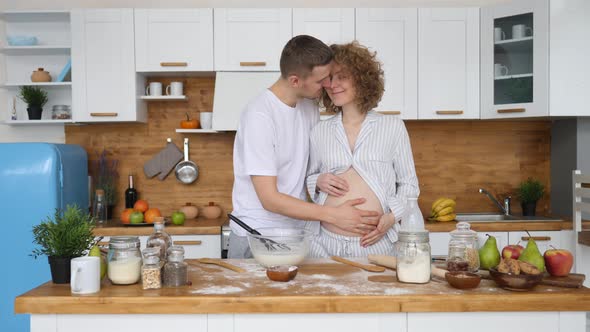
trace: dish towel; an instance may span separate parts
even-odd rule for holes
[[[165,148],[158,153],[154,157],[144,164],[144,172],[147,177],[151,178],[159,174],[158,179],[162,181],[165,179],[179,161],[183,159],[183,154],[174,143],[168,142]]]

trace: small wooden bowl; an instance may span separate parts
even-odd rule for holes
[[[530,274],[522,274],[522,273],[518,275],[509,273],[503,273],[499,272],[496,268],[489,268],[490,276],[495,283],[499,286],[504,289],[516,291],[525,291],[531,289],[541,282],[544,276],[542,273],[536,275]]]
[[[267,276],[270,280],[282,282],[287,282],[295,278],[297,274],[298,270],[298,266],[273,266],[268,268],[267,268],[266,272]]]
[[[445,274],[445,278],[450,285],[455,288],[460,289],[470,289],[475,288],[479,285],[481,280],[481,276],[477,274],[469,272],[461,271],[456,271],[454,272],[448,272]]]

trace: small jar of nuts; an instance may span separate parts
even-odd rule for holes
[[[159,261],[159,256],[149,256],[144,259],[144,263],[141,270],[142,278],[142,286],[144,290],[149,289],[160,289],[162,280],[161,277],[161,269]]]
[[[447,260],[447,267],[449,271],[463,271],[476,272],[480,266],[477,241],[477,232],[470,229],[470,224],[466,222],[458,222],[455,230],[450,233],[451,238],[449,244],[449,248]]]

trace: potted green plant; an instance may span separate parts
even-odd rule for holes
[[[113,214],[114,207],[117,203],[118,193],[117,187],[118,177],[117,167],[119,161],[107,158],[108,151],[104,149],[99,155],[97,152],[97,158],[94,163],[94,173],[93,177],[95,193],[97,189],[102,189],[104,192],[105,198],[107,205],[107,219],[111,219]]]
[[[40,120],[42,115],[43,107],[47,102],[48,98],[47,94],[44,90],[39,87],[33,86],[21,86],[20,88],[18,97],[22,100],[27,104],[27,109],[29,120]]]
[[[90,214],[84,211],[76,205],[68,205],[64,211],[56,209],[53,218],[48,216],[46,220],[37,225],[33,226],[33,232],[34,242],[41,247],[33,249],[32,256],[36,258],[44,255],[48,257],[53,282],[61,284],[70,282],[70,262],[72,258],[79,257],[83,255],[85,251],[90,249],[95,242],[93,232],[94,226],[94,222]]]
[[[517,191],[517,195],[521,202],[522,211],[524,216],[535,216],[536,210],[536,205],[537,201],[543,197],[545,190],[543,184],[539,181],[533,178],[529,178],[525,181],[521,182],[519,187]]]

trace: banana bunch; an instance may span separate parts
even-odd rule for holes
[[[430,219],[443,222],[447,221],[451,221],[455,219],[456,215],[454,211],[455,205],[456,207],[456,203],[453,199],[442,197],[435,201],[432,205]]]

